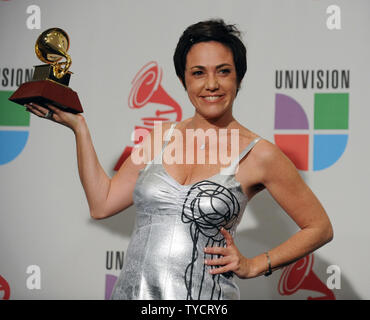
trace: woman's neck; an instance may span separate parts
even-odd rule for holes
[[[206,130],[212,128],[216,130],[217,131],[222,128],[225,128],[223,129],[234,127],[237,122],[231,113],[216,119],[207,119],[198,113],[194,113],[196,114],[191,118],[189,118],[189,122],[187,124],[187,128],[196,129],[201,129]]]

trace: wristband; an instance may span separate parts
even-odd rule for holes
[[[268,271],[265,271],[267,272],[263,275],[267,277],[268,276],[272,274],[272,271],[270,258],[268,252],[269,251],[265,252],[267,258],[268,264]]]

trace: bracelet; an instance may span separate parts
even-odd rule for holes
[[[265,252],[267,258],[268,264],[268,271],[263,275],[267,277],[268,276],[272,274],[271,262],[268,252],[269,251]]]

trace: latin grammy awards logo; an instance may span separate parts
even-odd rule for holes
[[[153,116],[143,117],[141,119],[143,123],[140,125],[135,125],[133,135],[135,144],[141,143],[147,133],[148,134],[154,127],[154,121],[175,121],[177,122],[182,120],[182,110],[179,104],[165,91],[161,85],[162,77],[162,71],[156,62],[152,61],[142,67],[133,79],[131,91],[128,100],[128,106],[132,109],[140,109],[146,106],[153,105],[157,108]],[[131,154],[133,147],[131,146],[126,146],[119,160],[115,166],[114,170],[117,171],[126,159]]]
[[[284,268],[278,284],[278,292],[282,295],[292,295],[300,290],[307,290],[323,294],[322,296],[316,297],[308,296],[307,300],[334,300],[336,299],[333,291],[328,288],[319,278],[313,271],[314,258],[313,254],[311,254]]]

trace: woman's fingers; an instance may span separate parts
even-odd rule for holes
[[[218,268],[214,268],[209,271],[212,274],[220,274],[225,273],[231,271],[233,271],[233,269],[231,265],[226,265]]]
[[[27,104],[25,105],[28,110],[39,117],[43,117],[44,118],[47,111],[46,112],[41,109],[39,109],[43,107],[38,108],[40,107],[35,107],[35,106],[31,104]],[[43,109],[45,109],[44,107]]]
[[[208,254],[226,255],[228,253],[227,249],[223,247],[219,247],[215,246],[216,247],[208,247],[204,248],[204,252]]]
[[[210,274],[219,274],[228,272],[232,271],[233,272],[239,272],[239,270],[242,260],[241,256],[237,248],[234,243],[232,235],[225,229],[221,227],[220,231],[224,237],[226,243],[226,247],[216,247],[218,246],[204,248],[204,252],[207,254],[222,256],[221,257],[206,259],[204,263],[209,266],[217,266],[219,267],[209,269]]]
[[[31,112],[40,117],[46,118],[53,121],[59,122],[60,118],[60,109],[57,108],[50,104],[46,104],[47,108],[42,106],[35,103],[28,103],[30,104],[25,104],[25,107]],[[52,115],[53,116],[47,117],[46,117],[51,111]]]
[[[28,103],[30,104],[25,104],[25,106],[27,109],[29,111],[40,117],[49,119],[50,120],[55,120],[55,118],[53,116],[54,112],[55,114],[54,110],[49,109],[39,105],[35,103]],[[50,112],[52,113],[50,116]],[[48,107],[50,106],[48,105],[47,105]]]
[[[206,259],[204,264],[212,266],[219,265],[224,265],[230,262],[231,262],[229,257],[220,257],[222,258]]]
[[[42,106],[35,103],[30,103],[29,105],[34,109],[39,111],[40,112],[45,115],[48,111],[48,109]]]
[[[227,246],[231,246],[233,243],[233,237],[231,235],[225,228],[221,227],[220,231],[221,233],[224,237],[226,241]]]
[[[47,104],[48,108],[54,112],[56,114],[60,116],[60,115],[63,111],[61,109],[57,108],[54,106],[50,104]]]
[[[58,108],[51,104],[46,104],[47,108],[41,106],[36,103],[30,103],[23,105],[28,109],[26,110],[31,112],[39,117],[45,118],[68,127],[74,131],[81,125],[84,125],[84,117],[80,114],[75,114],[68,112],[62,110]]]
[[[234,243],[233,238],[229,232],[225,229],[222,227],[220,230],[226,241],[226,248],[224,247],[206,247],[204,250],[204,252],[211,254],[219,254],[226,255],[228,251],[227,252],[227,248],[233,246]]]
[[[233,261],[231,256],[224,256],[220,258],[209,259],[205,259],[204,263],[209,266],[219,266],[216,268],[210,268],[209,273],[213,274],[217,274],[224,273],[230,271],[232,271],[234,266]]]
[[[49,109],[53,114],[54,115],[50,118],[55,122],[59,122],[58,123],[64,124],[65,117],[63,117],[63,111],[60,109],[55,107],[54,105],[50,104],[46,104]]]

